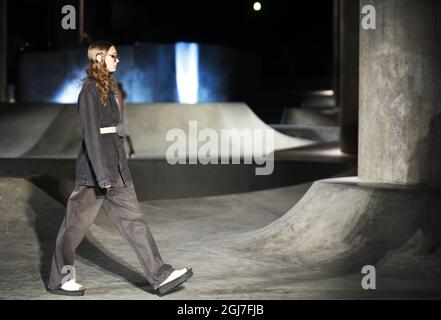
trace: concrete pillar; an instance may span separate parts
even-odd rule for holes
[[[337,52],[337,72],[336,79],[338,83],[336,87],[337,104],[340,108],[341,140],[341,151],[348,154],[356,155],[358,150],[358,120],[359,70],[359,2],[352,0],[334,0],[337,2],[334,7],[339,12],[333,16],[337,18],[337,25],[336,32],[338,33],[337,40],[338,49]]]
[[[372,4],[376,10],[376,30],[360,30],[360,114],[358,175],[361,180],[409,185],[441,185],[441,24],[441,0],[361,0],[361,7]]]
[[[340,4],[342,0],[334,0],[333,3],[333,89],[336,103],[336,107],[340,108],[341,103],[340,100],[340,40]]]
[[[4,102],[6,99],[7,75],[7,58],[6,60],[7,54],[7,13],[6,0],[0,0],[0,102]]]

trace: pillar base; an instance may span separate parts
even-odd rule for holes
[[[384,273],[395,275],[413,275],[416,271],[418,276],[441,277],[441,193],[439,189],[426,189],[413,187],[361,182],[357,176],[316,181],[300,201],[282,217],[269,225],[248,235],[240,247],[259,251],[263,254],[276,256],[287,261],[301,261],[307,268],[341,274],[359,272],[364,265],[374,265]]]

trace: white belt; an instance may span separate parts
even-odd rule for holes
[[[118,132],[117,131],[115,126],[111,127],[104,127],[100,128],[100,134],[114,133]]]

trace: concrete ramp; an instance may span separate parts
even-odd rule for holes
[[[136,105],[130,105],[126,108],[126,112],[129,124],[129,128],[133,143],[136,157],[155,157],[164,158],[168,147],[174,142],[166,142],[167,132],[172,129],[179,129],[183,131],[188,139],[189,135],[189,121],[197,121],[197,132],[209,128],[214,130],[220,139],[221,129],[236,129],[240,131],[246,129],[250,129],[251,133],[255,130],[268,130],[274,133],[274,149],[267,149],[268,153],[277,150],[289,149],[312,144],[315,141],[287,136],[276,131],[263,122],[245,103],[213,103],[189,105],[185,104],[162,103],[160,104]],[[230,144],[231,153],[235,152],[240,153],[241,141],[232,140]],[[206,142],[204,141],[198,143],[198,148]],[[244,152],[246,155],[247,150],[243,150]]]
[[[51,104],[0,104],[0,157],[12,157],[12,158],[24,156],[58,156],[57,149],[64,149],[56,147],[65,143],[64,139],[69,135],[73,137],[68,140],[75,139],[78,135],[79,131],[71,131],[77,127],[71,124],[76,120],[74,114],[74,105]],[[63,153],[70,156],[71,152],[65,152]],[[57,130],[52,129],[57,126]],[[52,147],[51,143],[56,143]]]
[[[210,127],[220,137],[221,129],[237,129],[240,135],[241,130],[248,129],[252,134],[254,130],[268,130],[274,134],[274,147],[266,151],[289,149],[311,144],[312,140],[291,137],[275,131],[256,116],[246,104],[240,103],[220,103],[189,105],[175,104],[162,104],[132,105],[126,106],[126,117],[135,152],[135,157],[144,158],[157,158],[164,159],[168,148],[174,141],[166,141],[167,132],[171,129],[178,129],[183,131],[188,139],[197,139],[197,137],[188,137],[189,121],[197,121],[197,131]],[[76,158],[81,141],[81,133],[76,104],[2,104],[0,110],[0,157],[59,157]],[[230,139],[230,154],[235,152],[240,154],[240,149],[243,144],[242,140]],[[198,142],[199,146],[206,142]]]
[[[62,107],[61,107],[55,118],[50,123],[38,141],[27,151],[22,155],[26,157],[76,157],[78,153],[82,139],[82,135],[76,105],[67,105]]]
[[[348,177],[316,181],[301,200],[281,218],[261,229],[241,236],[238,242],[245,251],[260,251],[263,255],[281,258],[293,264],[299,264],[312,269],[341,274],[360,272],[365,265],[375,265],[381,270],[382,275],[416,277],[432,277],[441,278],[441,203],[440,190],[411,187],[398,187],[392,185],[362,182],[356,177]]]
[[[17,290],[22,292],[21,299],[29,298],[36,294],[23,289],[23,283],[29,288],[36,284],[40,294],[45,294],[44,283],[41,275],[48,276],[54,247],[53,241],[63,218],[65,210],[64,206],[49,196],[43,191],[25,179],[7,178],[0,178],[0,249],[1,253],[0,274],[0,284],[3,289],[0,294],[2,299],[7,299],[10,293]]]

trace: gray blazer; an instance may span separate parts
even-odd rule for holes
[[[101,134],[99,128],[117,126],[120,121],[119,109],[114,92],[110,91],[108,105],[102,105],[99,98],[99,93],[94,80],[86,80],[79,95],[77,105],[83,138],[76,162],[75,185],[97,186],[103,188],[107,185],[113,185],[117,183],[120,172],[125,185],[130,185],[132,181],[131,175],[128,167],[125,149],[124,148],[124,137],[116,133],[111,133]]]

